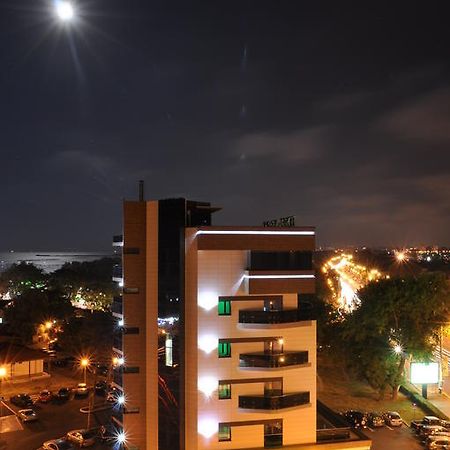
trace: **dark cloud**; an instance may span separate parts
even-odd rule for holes
[[[162,2],[101,0],[95,3],[80,0],[84,26],[71,32],[77,60],[69,43],[66,29],[49,32],[49,10],[36,9],[35,2],[24,0],[3,9],[0,15],[0,119],[2,124],[0,198],[5,213],[0,222],[0,248],[34,249],[108,249],[111,235],[121,230],[121,199],[136,198],[137,180],[145,179],[148,199],[181,196],[211,201],[225,208],[216,216],[216,224],[259,224],[264,220],[295,213],[300,223],[317,225],[322,244],[448,244],[449,215],[449,99],[448,28],[441,11],[409,3],[406,9],[399,4],[337,6],[335,2],[306,5],[297,3],[241,2],[219,6],[213,1],[200,5]]]

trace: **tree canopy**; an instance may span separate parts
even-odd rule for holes
[[[402,279],[388,279],[370,283],[358,293],[362,303],[357,309],[346,316],[344,321],[339,326],[341,334],[341,344],[347,351],[347,364],[383,395],[386,388],[391,387],[395,396],[402,377],[406,359],[411,356],[414,360],[426,360],[431,358],[433,347],[437,344],[441,325],[448,321],[450,309],[450,290],[445,275],[438,273],[425,273],[420,276]],[[393,351],[396,346],[397,353]]]

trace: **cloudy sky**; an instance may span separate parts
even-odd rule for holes
[[[224,208],[215,217],[215,224],[260,224],[265,220],[295,214],[298,224],[317,225],[320,245],[390,245],[429,244],[450,245],[450,31],[443,3],[334,1],[222,1],[76,0],[77,20],[64,26],[55,20],[51,0],[0,0],[0,250],[109,250],[111,235],[121,232],[121,199],[135,199],[138,179],[145,179],[147,199],[178,197],[207,201]]]

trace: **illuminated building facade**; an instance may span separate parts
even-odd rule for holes
[[[113,378],[126,403],[113,413],[117,426],[126,434],[127,448],[143,450],[204,450],[267,448],[316,443],[316,324],[311,314],[311,297],[316,289],[311,257],[315,246],[315,232],[313,227],[211,227],[211,213],[217,210],[208,204],[177,199],[156,201],[124,201],[123,237],[116,239],[116,245],[123,246],[123,273],[116,274],[116,280],[123,284],[123,295],[115,301],[113,312],[120,328],[114,346],[117,363]],[[169,337],[161,328],[162,318],[169,315],[179,316],[177,331]],[[161,378],[173,397],[172,405],[164,396]]]

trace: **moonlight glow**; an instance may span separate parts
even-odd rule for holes
[[[55,5],[56,11],[56,13],[59,19],[63,21],[70,21],[74,16],[74,10],[72,5],[70,2],[61,0],[62,1],[57,1]]]

